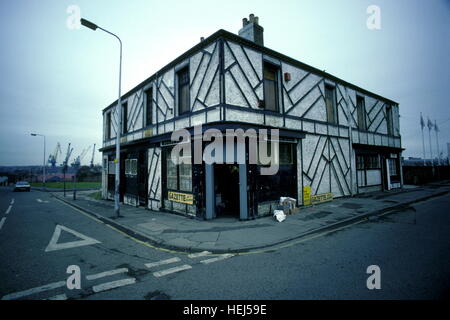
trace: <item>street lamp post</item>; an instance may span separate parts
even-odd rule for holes
[[[44,138],[44,153],[43,170],[43,187],[44,191],[46,190],[45,186],[46,180],[46,139],[45,135],[35,133],[31,133],[31,136],[40,136]]]
[[[99,29],[115,37],[119,41],[120,45],[120,52],[119,75],[119,86],[118,103],[116,108],[117,120],[118,125],[116,131],[116,148],[115,171],[115,193],[114,197],[115,201],[115,215],[120,218],[120,197],[119,193],[120,181],[120,143],[122,127],[121,87],[122,60],[122,41],[118,36],[111,32],[102,28],[91,22],[87,20],[82,18],[80,21],[82,25],[93,30]]]

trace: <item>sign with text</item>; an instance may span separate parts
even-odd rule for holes
[[[324,194],[316,195],[311,197],[311,203],[313,204],[317,204],[332,201],[333,199],[333,193],[326,193]]]
[[[309,186],[305,186],[303,189],[303,204],[306,206],[311,204],[311,187]]]
[[[182,193],[174,192],[168,192],[168,200],[175,202],[180,203],[186,204],[193,205],[193,195],[191,194]]]

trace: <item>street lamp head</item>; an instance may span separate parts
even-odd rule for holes
[[[85,19],[81,18],[80,21],[82,25],[95,31],[98,27],[97,25]]]

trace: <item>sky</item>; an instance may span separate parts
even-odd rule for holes
[[[75,0],[1,0],[0,5],[0,71],[0,165],[40,165],[43,160],[43,138],[29,135],[34,132],[46,135],[47,157],[59,141],[65,154],[69,141],[74,149],[74,157],[95,143],[98,150],[102,142],[102,110],[117,99],[118,83],[118,41],[103,32],[85,28],[71,29],[68,25],[73,13],[67,10],[73,4],[80,9],[81,16],[119,35],[123,43],[123,93],[127,92],[206,37],[221,29],[236,33],[242,26],[242,19],[252,13],[258,16],[264,29],[265,46],[392,100],[400,104],[402,143],[405,157],[419,157],[423,156],[420,126],[420,113],[438,123],[440,150],[447,156],[446,144],[450,141],[450,118],[448,94],[450,87],[450,0],[343,0],[265,1],[167,0],[163,1]],[[367,26],[368,15],[367,8],[373,4],[380,8],[381,30],[370,30]],[[436,154],[436,137],[432,131],[432,153]],[[95,163],[101,163],[101,154],[95,152]],[[83,159],[82,164],[89,164],[91,152]],[[427,158],[429,154],[428,133],[426,129]]]

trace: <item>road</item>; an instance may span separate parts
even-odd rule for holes
[[[237,255],[193,256],[189,254],[158,249],[140,242],[60,202],[45,192],[14,193],[8,188],[0,188],[0,298],[5,299],[171,299],[244,299],[433,299],[448,298],[450,294],[450,212],[450,195],[428,200],[401,211],[323,235],[287,244],[282,247]],[[66,285],[67,268],[72,265],[79,266],[81,274],[81,289],[69,290]],[[367,289],[367,268],[372,265],[380,266],[381,290]]]

